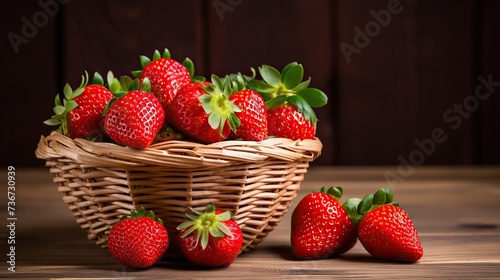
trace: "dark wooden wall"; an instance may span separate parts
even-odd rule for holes
[[[312,86],[323,89],[330,98],[329,105],[316,111],[319,118],[318,135],[324,144],[324,152],[315,164],[355,165],[442,164],[500,164],[500,87],[495,83],[500,80],[500,21],[497,16],[500,11],[500,1],[490,0],[471,1],[391,0],[364,1],[296,0],[179,0],[165,1],[59,0],[9,1],[4,4],[0,25],[2,37],[1,114],[3,132],[0,141],[2,154],[1,165],[40,166],[44,163],[34,158],[34,150],[41,134],[48,134],[51,128],[43,125],[42,121],[51,115],[53,97],[68,82],[76,88],[84,71],[106,73],[109,69],[119,76],[139,68],[139,54],[151,55],[154,49],[169,48],[176,59],[191,58],[197,67],[197,74],[205,75],[244,71],[265,63],[279,68],[292,61],[303,63],[307,76],[312,76]],[[475,96],[475,90],[481,83],[478,77],[493,80],[493,85],[479,89],[481,100]]]

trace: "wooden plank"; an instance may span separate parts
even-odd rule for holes
[[[16,232],[17,273],[13,274],[5,270],[0,271],[0,277],[15,278],[62,278],[67,277],[90,278],[184,278],[197,279],[209,277],[224,279],[283,279],[288,278],[299,279],[312,276],[316,279],[346,278],[361,277],[373,279],[387,279],[389,272],[392,278],[418,279],[441,278],[494,279],[500,277],[500,225],[496,216],[500,209],[498,202],[500,183],[499,167],[451,167],[421,167],[403,183],[395,187],[396,197],[409,213],[419,232],[424,249],[424,257],[416,264],[404,265],[376,260],[369,256],[360,243],[340,258],[323,260],[301,261],[295,259],[291,251],[289,240],[291,211],[287,213],[280,224],[255,250],[242,254],[229,268],[210,270],[201,269],[183,261],[166,258],[150,269],[136,270],[126,268],[117,263],[105,249],[101,249],[86,239],[84,232],[80,230],[57,191],[47,169],[17,169],[17,182],[24,187],[17,190],[19,210],[18,215],[19,226]],[[301,197],[325,184],[340,184],[345,187],[344,197],[361,196],[384,183],[384,171],[397,172],[397,167],[313,167],[307,174],[299,194],[290,209],[294,208]],[[5,197],[0,195],[0,205],[5,205]],[[0,180],[6,180],[6,174],[0,172]],[[490,226],[484,226],[484,221],[489,221]]]
[[[474,84],[473,30],[474,2],[452,3],[448,1],[436,3],[399,1],[375,1],[368,5],[351,1],[339,1],[339,42],[347,44],[353,48],[344,46],[345,52],[339,51],[339,138],[341,164],[400,164],[399,155],[410,161],[411,153],[419,148],[415,142],[431,138],[434,129],[442,129],[446,134],[447,140],[422,159],[415,157],[416,164],[473,163],[474,139],[470,137],[472,130],[472,120],[464,120],[457,131],[450,131],[449,124],[443,115],[455,102],[459,103],[472,91]]]

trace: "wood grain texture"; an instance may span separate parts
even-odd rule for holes
[[[204,270],[182,261],[167,258],[148,270],[131,270],[116,263],[107,251],[98,247],[86,239],[84,232],[79,228],[56,190],[46,169],[18,169],[17,182],[18,227],[16,231],[16,273],[7,272],[5,264],[5,254],[1,254],[2,266],[0,278],[75,278],[198,279],[214,278],[223,279],[303,279],[310,276],[316,279],[347,278],[360,277],[374,279],[497,279],[500,275],[500,222],[497,217],[500,210],[500,172],[499,168],[475,167],[419,167],[406,180],[393,186],[396,200],[407,210],[418,230],[424,249],[424,257],[415,264],[400,264],[381,261],[372,258],[359,243],[350,251],[339,258],[322,260],[304,261],[296,260],[292,255],[289,240],[291,210],[287,213],[280,225],[254,250],[243,254],[227,269]],[[341,185],[345,188],[344,198],[361,196],[387,184],[384,174],[388,172],[398,173],[397,167],[313,167],[307,174],[299,194],[290,209],[294,208],[302,196],[322,186]],[[2,249],[3,253],[6,249],[5,234],[2,229]],[[6,197],[1,196],[0,205],[5,209]],[[6,211],[2,211],[0,218],[5,221]],[[6,175],[2,173],[0,179],[6,181]]]

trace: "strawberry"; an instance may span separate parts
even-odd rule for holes
[[[240,111],[241,109],[228,100],[231,90],[227,83],[226,79],[222,80],[213,74],[212,79],[212,83],[206,82],[198,82],[187,84],[178,91],[171,104],[166,111],[166,122],[176,130],[195,140],[205,143],[215,143],[227,139],[231,131],[235,131],[240,122],[234,113]]]
[[[303,82],[303,65],[293,62],[284,67],[281,72],[271,66],[263,65],[258,70],[263,80],[253,79],[247,82],[247,87],[261,93],[265,101],[268,111],[268,123],[269,127],[268,132],[269,136],[289,138],[294,140],[313,139],[316,131],[317,118],[313,108],[320,107],[326,105],[328,99],[325,93],[318,89],[314,88],[309,88],[311,78]]]
[[[105,116],[104,123],[104,129],[111,139],[120,145],[141,149],[147,148],[154,140],[156,135],[161,129],[163,125],[165,114],[163,108],[157,98],[152,94],[148,92],[148,88],[146,80],[142,83],[142,89],[133,89],[139,87],[139,83],[137,80],[130,88],[132,90],[120,97],[110,104]]]
[[[153,212],[149,211],[147,217],[144,207],[140,207],[139,212],[132,208],[130,216],[123,216],[111,229],[108,236],[108,248],[110,253],[119,263],[132,268],[146,268],[150,267],[154,264],[163,256],[167,249],[169,244],[168,234],[166,229],[163,225],[163,221],[155,216]]]
[[[391,189],[380,189],[373,195],[369,194],[360,202],[357,208],[358,215],[357,219],[360,220],[358,227],[358,237],[364,248],[374,257],[386,260],[401,262],[417,262],[423,255],[423,251],[417,231],[412,221],[406,211],[399,207],[397,203],[393,202],[393,195]]]
[[[357,240],[356,229],[356,225],[351,219],[338,200],[342,196],[343,190],[341,187],[331,188],[325,193],[323,188],[318,192],[311,193],[302,198],[292,213],[291,228],[291,244],[294,255],[302,259],[319,259],[338,256],[346,252],[354,246]]]
[[[169,106],[177,92],[181,87],[191,82],[191,76],[192,62],[188,59],[182,64],[171,58],[168,49],[165,49],[163,54],[161,56],[158,50],[155,51],[152,60],[145,56],[140,56],[141,65],[144,69],[136,71],[132,71],[133,75],[139,78],[141,82],[146,78],[150,81],[151,87],[151,91],[159,100],[165,110]],[[189,65],[189,69],[185,66],[185,65]]]
[[[235,139],[240,138],[245,141],[259,141],[267,139],[268,135],[268,130],[267,109],[264,101],[261,95],[255,91],[248,89],[244,89],[230,95],[229,100],[234,102],[235,105],[241,108],[241,112],[235,112],[236,117],[240,119],[240,124],[237,128],[235,133],[233,133],[229,137]]]
[[[103,135],[101,128],[102,114],[107,104],[114,96],[109,89],[103,86],[103,81],[101,76],[96,71],[92,84],[88,85],[88,75],[85,71],[85,77],[82,75],[82,81],[79,87],[74,91],[69,84],[66,84],[63,91],[64,94],[62,102],[60,94],[56,94],[54,111],[56,114],[43,123],[50,125],[59,126],[58,131],[67,136],[73,139],[78,138],[82,138],[90,140],[94,139],[103,140]]]
[[[310,120],[305,119],[304,115],[301,113],[295,105],[287,104],[283,104],[269,109],[268,114],[268,126],[269,134],[278,137],[303,140],[304,139],[312,139],[315,137],[316,127]]]
[[[214,268],[215,267],[227,267],[233,263],[238,256],[242,248],[243,236],[241,228],[235,221],[231,219],[232,215],[229,211],[223,212],[216,210],[214,204],[209,204],[204,211],[199,211],[191,209],[194,214],[186,214],[190,220],[181,224],[177,228],[179,231],[179,243],[183,254],[191,262],[201,266]]]

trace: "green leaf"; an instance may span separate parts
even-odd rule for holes
[[[360,203],[359,203],[357,211],[358,213],[363,215],[370,211],[372,209],[373,205],[373,194],[369,194],[367,195],[366,195]]]
[[[77,107],[78,107],[78,104],[73,100],[68,100],[65,105],[66,111],[68,112],[72,110]]]
[[[190,77],[194,78],[195,69],[193,61],[187,57],[186,58],[182,64],[186,67],[189,73]]]
[[[57,105],[62,105],[61,101],[60,94],[56,94],[54,101],[54,103],[57,107]]]
[[[287,71],[283,73],[282,79],[284,84],[287,89],[291,89],[295,87],[300,84],[303,78],[303,69],[302,65],[298,64],[297,64],[287,69]]]
[[[340,186],[336,187],[331,187],[327,190],[327,194],[337,199],[338,200],[342,197],[343,193],[343,188]]]
[[[328,98],[326,94],[320,90],[315,88],[306,88],[295,93],[298,95],[302,97],[310,106],[314,108],[321,107],[327,104],[328,100]]]
[[[386,203],[386,193],[384,189],[380,189],[376,191],[373,197],[373,205],[382,205]]]
[[[104,82],[103,78],[100,73],[96,72],[95,72],[93,77],[92,84],[104,85]]]
[[[217,114],[214,113],[210,113],[208,120],[209,124],[210,124],[211,128],[215,129],[219,128],[219,125],[221,121],[221,117]]]
[[[302,113],[305,119],[309,121],[314,125],[316,124],[316,116],[314,111],[307,101],[300,96],[298,95],[292,95],[287,97],[286,101],[296,106],[297,106],[297,110]]]
[[[224,237],[224,235],[220,229],[216,227],[213,227],[209,229],[210,235],[214,236],[212,237],[220,238]]]
[[[69,100],[73,99],[79,96],[84,92],[85,88],[84,87],[80,87],[82,88],[79,88],[74,91],[73,91],[72,95],[70,99],[67,100]]]
[[[148,64],[152,61],[149,58],[149,57],[142,55],[140,57],[140,62],[143,69],[147,64]]]
[[[58,105],[54,107],[53,110],[56,115],[61,115],[65,113],[66,109],[66,107],[61,105]]]
[[[290,90],[294,92],[297,92],[302,90],[308,88],[308,87],[310,83],[311,79],[309,76],[308,80],[302,82],[298,84],[298,85],[291,89]]]
[[[147,77],[142,80],[142,84],[140,84],[140,89],[145,92],[150,92],[151,86],[150,80]],[[139,82],[138,79],[137,82]]]
[[[292,62],[288,64],[282,69],[281,73],[282,81],[283,83],[284,81],[284,76],[286,76],[289,70],[293,68],[297,65],[299,64],[296,62]]]
[[[126,91],[130,89],[131,86],[134,81],[128,76],[121,76],[119,81],[120,81],[121,88]]]
[[[353,222],[357,224],[360,222],[363,216],[364,215],[359,214],[357,210],[358,210],[358,206],[362,200],[358,198],[349,198],[342,206],[346,211]]]
[[[169,50],[166,48],[165,47],[163,54],[162,53],[162,58],[171,58],[171,54]]]
[[[281,83],[281,75],[279,71],[275,68],[271,66],[267,65],[262,65],[264,66],[259,67],[259,72],[262,77],[262,79],[270,85],[275,86],[275,87],[280,85]]]
[[[72,97],[73,91],[71,87],[67,82],[63,89],[63,93],[66,100],[70,100]]]
[[[152,58],[153,61],[161,58],[161,53],[157,50],[155,50]]]
[[[393,200],[393,193],[391,189],[387,188],[385,189],[386,195],[386,199],[385,203],[396,203]]]
[[[209,232],[207,231],[202,231],[201,234],[201,239],[202,249],[205,249],[207,247],[209,238]]]
[[[45,124],[51,126],[56,126],[61,124],[61,120],[53,118],[49,119],[48,119],[43,122]]]
[[[266,106],[268,109],[276,107],[280,105],[284,104],[287,98],[286,95],[279,95],[274,98],[266,102]]]
[[[137,70],[131,71],[131,72],[133,76],[138,78],[139,77],[141,76],[143,70],[141,69],[142,70]]]
[[[274,87],[260,80],[254,79],[247,82],[247,88],[251,89],[257,92],[263,97],[265,101],[267,101],[272,98],[272,94],[276,91]]]
[[[232,235],[233,237],[233,233],[228,229],[226,225],[222,223],[218,223],[217,226],[220,231],[226,235],[231,237]]]

